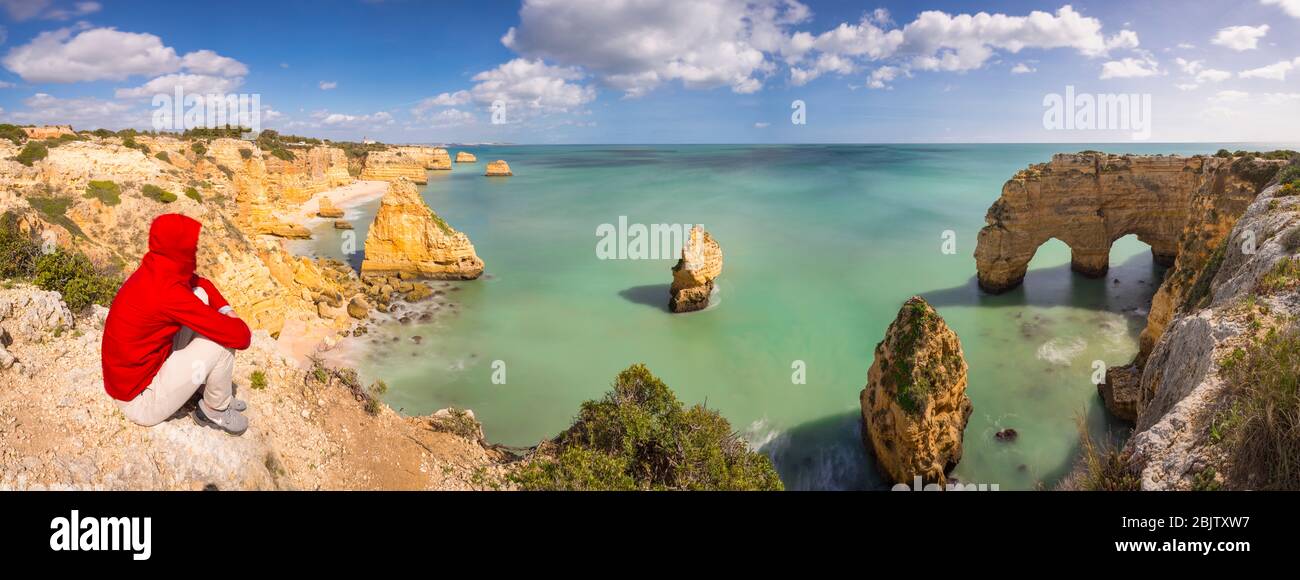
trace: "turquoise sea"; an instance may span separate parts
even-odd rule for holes
[[[720,411],[751,443],[772,457],[788,489],[883,489],[862,443],[858,400],[876,345],[903,302],[912,294],[926,297],[959,335],[970,367],[969,395],[975,408],[965,435],[965,455],[954,474],[965,482],[997,484],[1001,490],[1052,487],[1068,471],[1078,451],[1078,417],[1099,437],[1123,432],[1107,419],[1091,380],[1094,360],[1117,366],[1132,359],[1151,297],[1163,274],[1144,244],[1129,236],[1113,245],[1110,275],[1093,281],[1070,273],[1068,248],[1054,239],[1040,248],[1022,288],[994,297],[977,290],[972,252],[987,209],[1014,172],[1059,152],[1089,149],[1138,153],[1213,153],[1220,145],[1119,144],[1054,145],[561,146],[467,147],[481,162],[431,174],[423,197],[446,221],[470,236],[487,268],[482,280],[452,283],[453,310],[431,322],[388,327],[356,361],[364,376],[389,382],[388,404],[412,415],[452,406],[474,409],[491,442],[530,446],[568,426],[582,401],[602,396],[619,370],[643,361],[689,405],[700,401]],[[622,215],[631,223],[701,224],[719,241],[726,259],[714,305],[703,312],[675,316],[666,310],[673,260],[603,260],[596,257],[597,227],[617,223]],[[321,224],[308,251],[338,257],[339,233]],[[482,177],[485,162],[505,158],[516,175],[508,179]],[[377,200],[349,211],[362,241]],[[993,433],[1008,427],[1019,431],[1015,443],[998,442]],[[955,233],[956,253],[943,253],[944,231]],[[799,364],[807,369],[804,385],[791,380]]]

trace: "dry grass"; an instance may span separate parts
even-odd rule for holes
[[[1233,480],[1242,487],[1257,489],[1300,490],[1300,328],[1293,326],[1284,330],[1270,330],[1268,334],[1246,348],[1232,353],[1229,360],[1221,361],[1220,376],[1225,380],[1232,403],[1225,412],[1222,444],[1231,458]]]

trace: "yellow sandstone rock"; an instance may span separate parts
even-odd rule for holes
[[[721,272],[723,264],[722,252],[718,243],[701,226],[696,225],[691,230],[682,251],[682,256],[673,268],[673,281],[670,287],[670,310],[677,313],[701,310],[708,306],[715,279]]]
[[[319,206],[317,212],[317,216],[323,218],[342,218],[344,215],[344,211],[336,207],[328,197],[321,197],[318,202]]]
[[[401,179],[406,179],[416,184],[424,184],[428,182],[426,171],[432,163],[432,155],[418,150],[422,148],[399,147],[381,151],[373,151],[368,154],[361,175],[362,180],[378,180],[395,182]]]
[[[509,176],[513,175],[507,163],[503,160],[496,160],[488,164],[486,168],[485,176]]]
[[[876,348],[867,383],[860,396],[865,443],[874,453],[879,470],[889,482],[912,484],[918,475],[924,483],[946,483],[948,472],[958,464],[963,454],[963,433],[973,407],[966,393],[967,368],[960,340],[933,308],[921,297],[912,297],[904,305]]]
[[[465,151],[460,151],[456,153],[455,162],[458,163],[476,163],[477,159],[475,155]]]
[[[380,206],[365,242],[365,259],[362,265],[362,273],[366,275],[407,273],[429,278],[446,279],[474,279],[481,275],[484,267],[483,261],[476,255],[468,236],[455,230],[430,209],[421,197],[417,188],[410,181],[400,179],[391,185]]]

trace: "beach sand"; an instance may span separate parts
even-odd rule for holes
[[[315,217],[319,207],[319,200],[323,197],[329,197],[333,204],[340,209],[347,209],[382,196],[387,192],[389,183],[385,181],[357,181],[346,186],[320,192],[302,204],[297,211],[288,216],[290,223],[303,223],[315,219],[326,219]]]

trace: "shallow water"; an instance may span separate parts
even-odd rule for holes
[[[510,445],[531,445],[566,428],[583,400],[600,397],[620,370],[643,361],[687,403],[706,402],[773,458],[788,489],[862,489],[882,487],[861,441],[858,397],[876,344],[908,296],[925,296],[961,337],[970,369],[969,393],[975,408],[965,434],[965,455],[954,474],[965,482],[996,484],[1003,490],[1052,486],[1065,474],[1078,451],[1077,417],[1097,436],[1112,432],[1091,380],[1094,360],[1117,366],[1131,360],[1151,296],[1162,274],[1145,245],[1130,236],[1115,243],[1107,278],[1090,280],[1070,273],[1068,248],[1054,240],[1040,248],[1022,288],[997,296],[984,295],[975,286],[974,244],[986,211],[1014,171],[1059,152],[1102,147],[1049,145],[583,146],[472,147],[482,162],[432,174],[424,198],[446,221],[469,235],[488,268],[483,280],[451,284],[452,312],[431,323],[394,328],[401,337],[422,336],[367,350],[359,364],[363,376],[387,379],[389,405],[415,415],[450,406],[473,408],[491,440]],[[675,316],[666,310],[672,260],[600,260],[595,251],[599,224],[617,224],[621,215],[633,223],[703,224],[724,248],[725,264],[714,306],[703,312]],[[321,222],[306,251],[340,257],[341,235]],[[1212,153],[1218,145],[1124,145],[1109,150],[1170,153]],[[485,161],[506,158],[516,175],[507,179],[481,177]],[[378,200],[348,211],[362,241]],[[1005,426],[1019,431],[1017,442],[997,442],[992,435]],[[941,252],[944,230],[955,232],[956,254]],[[792,382],[796,360],[806,365],[806,385]]]

